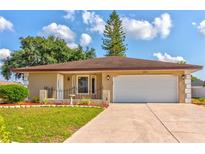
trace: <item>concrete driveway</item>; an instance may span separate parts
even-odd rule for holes
[[[75,133],[68,139],[64,142],[69,143],[122,143],[143,142],[147,143],[150,142],[154,143],[165,142],[205,142],[205,107],[191,104],[151,104],[111,104],[110,107],[103,112]]]

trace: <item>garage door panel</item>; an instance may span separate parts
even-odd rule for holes
[[[113,102],[177,102],[177,78],[176,76],[168,75],[124,75],[114,78],[113,89]]]

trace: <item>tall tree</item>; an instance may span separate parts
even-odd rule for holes
[[[195,76],[191,75],[191,81],[192,81],[201,80]]]
[[[46,64],[61,63],[76,60],[83,60],[87,59],[94,58],[96,57],[94,48],[88,48],[85,50],[80,46],[77,47],[79,48],[73,49],[69,48],[64,40],[51,36],[47,38],[41,37],[31,37],[29,36],[24,38],[20,38],[21,46],[19,50],[12,53],[10,57],[8,59],[4,60],[4,63],[1,69],[1,72],[5,79],[9,80],[10,79],[12,74],[11,69],[12,68],[31,66],[42,65]],[[22,74],[20,73],[16,73],[15,76],[17,78],[21,78]]]
[[[122,23],[119,16],[116,11],[113,11],[110,16],[108,20],[106,26],[105,24],[105,29],[103,34],[104,36],[103,41],[102,48],[107,51],[106,56],[126,56],[125,52],[127,49],[125,43],[124,45],[125,38],[125,34],[123,30]]]

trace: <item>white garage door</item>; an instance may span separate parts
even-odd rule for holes
[[[177,91],[177,77],[173,75],[126,75],[122,75],[114,78],[113,85],[113,102],[178,102]]]

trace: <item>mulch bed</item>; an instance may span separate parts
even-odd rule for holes
[[[21,102],[19,103],[15,103],[17,104],[11,103],[4,103],[0,104],[0,106],[13,106],[26,105],[70,105],[70,103],[45,103],[47,104],[40,103],[26,102]]]
[[[10,103],[6,104],[8,103],[4,103],[0,104],[0,108],[11,108],[9,107],[13,108],[17,108],[22,107],[22,108],[31,107],[93,107],[106,108],[110,105],[107,104],[104,104],[101,106],[95,104],[85,105],[79,105],[75,104],[71,105],[70,103],[53,103],[55,102],[49,103],[45,103],[47,104],[40,103],[26,102],[23,102],[15,104]]]

